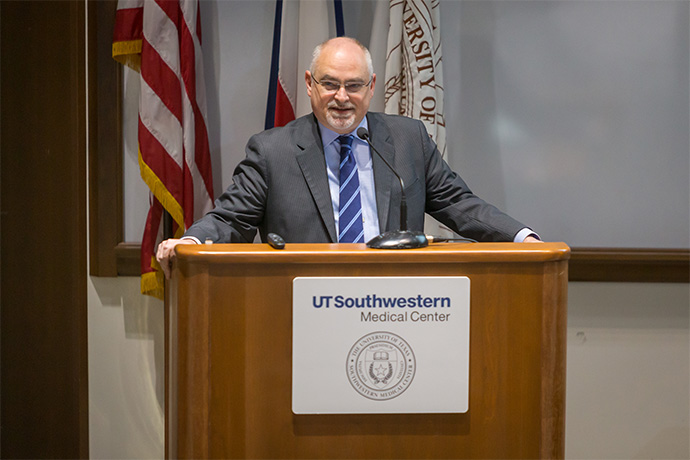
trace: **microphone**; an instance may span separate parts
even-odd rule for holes
[[[357,128],[357,136],[367,142],[370,147],[393,173],[399,181],[401,190],[400,217],[400,229],[395,231],[385,232],[371,239],[366,245],[368,248],[383,249],[403,249],[420,248],[428,246],[429,242],[426,236],[423,232],[407,230],[407,206],[403,179],[373,145],[370,140],[368,130],[363,127]]]

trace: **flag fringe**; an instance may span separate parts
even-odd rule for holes
[[[163,273],[157,269],[155,271],[141,274],[141,293],[145,295],[150,295],[164,301],[164,278]],[[155,258],[152,257],[152,267],[154,264]]]
[[[149,166],[144,162],[140,148],[138,154],[141,177],[166,211],[170,214],[178,226],[175,237],[181,236],[184,228],[185,229],[183,208]]]
[[[142,40],[138,39],[139,40],[122,41],[113,43],[112,48],[112,57],[117,61],[138,72],[140,71],[141,62]]]

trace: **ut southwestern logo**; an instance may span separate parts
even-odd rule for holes
[[[347,297],[342,295],[328,296],[312,296],[312,304],[315,309],[327,308],[390,308],[451,308],[451,297],[436,297],[422,296],[421,294],[405,297],[392,297],[378,296],[375,294],[370,294],[360,297]]]
[[[348,354],[346,365],[347,376],[352,386],[360,395],[373,400],[389,400],[400,396],[411,384],[416,372],[416,359],[411,347],[401,336],[388,332],[373,332],[362,337],[353,346]]]

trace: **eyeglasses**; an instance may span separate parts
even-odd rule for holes
[[[359,92],[364,88],[369,86],[373,79],[373,75],[370,79],[368,83],[364,84],[365,83],[355,82],[343,83],[327,80],[318,81],[312,74],[311,76],[313,81],[321,86],[328,93],[335,93],[339,91],[341,87],[344,87],[346,92],[349,94],[355,94]]]

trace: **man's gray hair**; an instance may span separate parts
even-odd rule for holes
[[[373,75],[373,64],[370,52],[363,44],[356,39],[351,37],[337,37],[340,38],[344,38],[352,42],[361,48],[364,53],[365,61],[367,65],[367,69],[370,79]],[[316,62],[320,56],[322,50],[324,46],[334,39],[332,38],[327,40],[316,46],[312,54],[312,58],[309,69],[311,74],[314,75]]]

